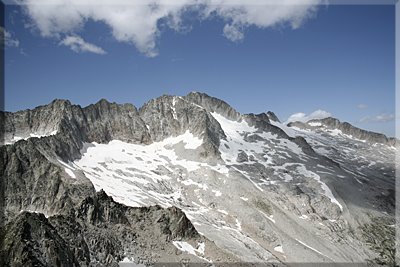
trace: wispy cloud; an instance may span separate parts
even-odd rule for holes
[[[203,20],[216,17],[222,18],[226,23],[223,29],[224,36],[233,41],[238,41],[244,39],[244,29],[253,26],[260,28],[265,28],[280,25],[296,29],[315,12],[318,4],[325,3],[325,0],[275,0],[261,1],[237,0],[152,0],[148,1],[138,0],[111,0],[20,0],[32,21],[43,37],[57,38],[61,36],[75,34],[83,28],[86,22],[91,20],[105,23],[111,30],[112,35],[117,41],[132,44],[141,52],[150,57],[158,55],[156,43],[157,38],[161,35],[160,26],[165,26],[177,31],[191,29],[184,20],[184,14],[189,11],[196,16],[198,20]]]
[[[306,122],[313,119],[321,119],[329,117],[333,116],[332,115],[332,114],[326,111],[322,110],[319,109],[307,115],[308,114],[302,113],[297,113],[293,114],[289,117],[285,123],[286,124],[290,122],[298,121],[302,122]]]
[[[88,52],[98,54],[106,54],[106,52],[102,48],[95,45],[87,42],[83,40],[80,36],[75,35],[71,36],[67,36],[58,44],[63,45],[68,47],[72,50],[77,53]]]
[[[20,45],[20,43],[18,39],[14,37],[14,34],[6,30],[2,27],[0,27],[0,41],[2,45],[2,46],[15,47],[19,47]]]
[[[363,103],[357,105],[358,110],[359,109],[366,109],[369,107],[365,104],[361,104]]]
[[[367,116],[363,118],[359,121],[360,123],[371,122],[385,122],[394,121],[395,119],[395,115],[392,113],[382,113],[377,115],[371,116]]]

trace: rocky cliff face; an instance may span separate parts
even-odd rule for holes
[[[155,142],[163,140],[168,137],[180,135],[187,131],[203,139],[203,145],[204,149],[202,153],[203,157],[213,157],[218,156],[219,152],[218,150],[220,138],[224,137],[224,133],[217,121],[209,114],[206,109],[193,102],[191,102],[182,97],[172,96],[163,96],[150,101],[140,108],[139,114],[147,126],[152,140]]]
[[[365,131],[331,118],[304,123],[296,122],[284,126],[273,112],[257,114],[241,114],[225,102],[201,93],[194,92],[184,96],[164,96],[151,100],[139,109],[130,104],[120,105],[103,100],[83,108],[64,100],[56,100],[48,105],[14,113],[3,113],[5,145],[1,146],[0,166],[5,220],[1,232],[4,242],[2,254],[6,266],[34,265],[41,266],[117,266],[122,260],[148,264],[159,262],[280,262],[363,262],[372,261],[385,264],[393,264],[392,243],[386,240],[394,240],[393,232],[387,227],[381,228],[376,222],[392,222],[394,218],[395,159],[396,141],[383,135]]]
[[[77,210],[71,209],[63,215],[58,215],[47,218],[41,213],[22,212],[2,229],[1,236],[4,240],[4,247],[2,251],[3,266],[116,266],[125,258],[134,258],[139,262],[148,264],[153,263],[160,259],[168,259],[172,255],[176,254],[176,247],[169,241],[174,240],[195,240],[201,242],[205,242],[182,211],[174,207],[166,209],[157,206],[138,208],[131,208],[115,202],[102,191],[85,199],[77,206]],[[175,260],[181,258],[177,256]]]
[[[3,241],[3,247],[1,252],[2,266],[80,266],[69,246],[57,232],[55,228],[50,224],[43,214],[23,212],[12,222],[6,225],[1,231],[1,237]]]

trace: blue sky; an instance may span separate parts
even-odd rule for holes
[[[152,37],[131,21],[122,27],[127,32],[131,32],[129,27],[136,27],[135,39],[124,40],[126,34],[118,35],[115,20],[87,18],[68,28],[73,18],[62,20],[56,25],[43,24],[44,18],[51,22],[52,10],[40,13],[28,6],[23,9],[18,6],[6,6],[6,28],[8,39],[5,63],[5,110],[16,111],[48,103],[56,98],[70,99],[73,103],[85,106],[103,98],[120,103],[132,103],[138,107],[150,99],[164,94],[184,95],[193,90],[204,92],[224,100],[242,113],[274,111],[283,122],[295,113],[304,113],[303,118],[317,110],[324,110],[343,121],[347,121],[359,127],[394,136],[395,88],[395,6],[380,5],[322,5],[314,6],[306,12],[296,10],[285,19],[271,17],[275,22],[260,21],[256,13],[246,13],[247,19],[245,23],[219,10],[206,17],[191,11],[179,15],[179,29],[164,17],[156,21],[157,32]],[[300,24],[295,18],[303,16]],[[148,22],[145,16],[141,21]]]

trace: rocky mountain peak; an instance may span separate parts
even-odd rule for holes
[[[272,121],[280,123],[280,120],[279,119],[274,112],[270,111],[269,111],[265,114],[267,114],[268,118]]]
[[[214,97],[212,97],[204,93],[194,92],[192,92],[187,95],[184,98],[189,101],[194,103],[206,109],[209,113],[215,112],[231,120],[239,120],[241,116],[242,115],[224,101]]]
[[[61,99],[56,99],[52,101],[49,105],[53,106],[56,109],[60,109],[61,107],[65,107],[73,105],[72,104],[69,100]]]
[[[156,142],[163,140],[169,137],[175,137],[183,134],[188,131],[193,135],[202,139],[203,140],[204,154],[205,158],[209,156],[214,157],[218,155],[219,140],[224,137],[224,133],[217,121],[208,113],[206,109],[184,97],[164,95],[148,102],[139,109],[139,113],[140,117],[145,123],[152,140]]]

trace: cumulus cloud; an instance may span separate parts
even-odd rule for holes
[[[19,40],[14,37],[12,33],[6,30],[2,27],[0,27],[0,41],[2,46],[15,47],[19,47],[20,43]]]
[[[68,46],[70,49],[77,53],[88,52],[98,54],[106,54],[106,53],[102,48],[95,45],[87,42],[83,40],[80,36],[75,35],[73,36],[68,36],[63,39],[59,44],[60,45]]]
[[[288,25],[294,29],[298,27],[315,12],[317,6],[326,0],[271,0],[263,1],[245,0],[151,0],[147,1],[137,0],[20,0],[20,4],[24,5],[27,13],[32,20],[33,25],[37,28],[43,37],[60,38],[65,34],[69,35],[74,34],[82,30],[87,21],[91,20],[105,23],[110,29],[113,36],[117,41],[132,44],[141,52],[150,57],[158,55],[156,42],[161,33],[160,24],[175,30],[187,29],[184,19],[185,12],[190,11],[200,20],[218,17],[226,22],[222,32],[227,39],[237,41],[244,39],[244,30],[248,27],[252,26],[264,28],[280,25]]]
[[[386,113],[382,113],[377,115],[371,116],[367,116],[361,119],[359,122],[363,123],[366,122],[387,122],[395,120],[395,115],[391,113],[390,114]]]
[[[369,107],[365,104],[358,104],[357,107],[359,109],[365,109]]]
[[[326,111],[322,110],[319,109],[307,115],[308,114],[302,113],[297,113],[293,114],[289,117],[285,123],[285,124],[296,121],[305,122],[306,122],[313,119],[321,119],[329,117],[333,116],[332,115],[332,114]]]

